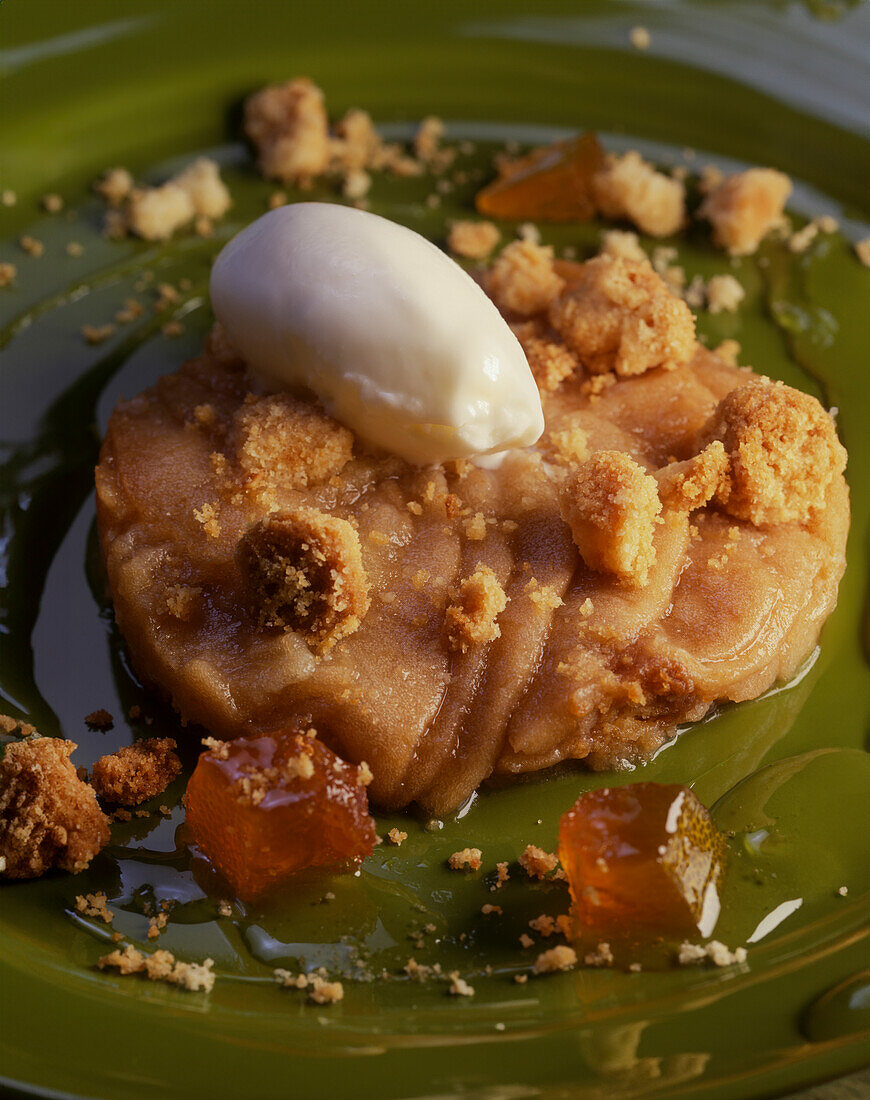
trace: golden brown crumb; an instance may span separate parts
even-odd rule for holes
[[[552,611],[563,605],[563,600],[551,586],[541,585],[536,578],[531,578],[524,587],[524,592],[534,604],[543,611]]]
[[[537,975],[572,969],[577,963],[577,955],[574,949],[565,945],[559,945],[540,954],[536,959],[533,966],[533,972]]]
[[[476,541],[482,541],[486,536],[486,521],[482,512],[477,512],[463,520],[463,529],[466,536],[469,540]]]
[[[322,91],[309,79],[300,77],[283,84],[266,87],[248,98],[244,106],[244,130],[257,151],[259,167],[264,176],[290,183],[307,183],[327,169],[330,158],[330,143],[326,110]]]
[[[452,995],[469,997],[474,996],[475,991],[473,987],[460,977],[458,971],[454,971],[449,974],[450,985],[448,991]]]
[[[168,951],[159,950],[147,955],[129,944],[121,950],[116,950],[100,958],[97,965],[101,970],[110,968],[117,969],[121,975],[143,974],[149,981],[159,981],[178,986],[189,991],[210,992],[214,984],[213,959],[206,958],[202,964],[182,962]]]
[[[209,538],[216,539],[220,537],[222,528],[218,520],[219,510],[219,505],[209,502],[204,502],[200,507],[193,510],[193,514],[196,521],[200,523],[205,533]]]
[[[496,881],[493,887],[493,890],[500,889],[510,879],[509,870],[509,864],[507,860],[496,864],[496,870],[497,876]]]
[[[89,714],[84,719],[86,724],[91,728],[96,730],[105,731],[109,730],[113,728],[114,720],[112,714],[103,708],[101,708]]]
[[[360,786],[366,786],[370,785],[374,777],[369,765],[363,760],[358,764],[357,785]]]
[[[7,207],[15,206],[17,202],[17,195],[15,191],[7,188],[0,191],[0,204]]]
[[[77,258],[82,256],[85,251],[84,246],[79,241],[73,240],[66,243],[65,250],[66,254],[72,258]]]
[[[551,916],[547,914],[541,914],[541,915],[529,921],[529,927],[544,938],[548,938],[554,934],[559,930],[556,920]]]
[[[792,190],[792,183],[788,176],[772,169],[753,168],[744,172],[730,176],[710,190],[699,210],[699,217],[708,219],[713,226],[713,242],[733,255],[746,255],[754,252],[766,234],[780,222],[786,202]]]
[[[153,738],[136,741],[131,745],[120,748],[116,753],[104,755],[93,765],[91,783],[100,798],[120,805],[135,806],[163,792],[181,771],[181,763],[175,752],[176,742],[170,738]]]
[[[657,367],[672,369],[690,359],[695,347],[694,318],[687,305],[672,293],[647,262],[638,263],[604,255],[586,262],[570,290],[556,300],[550,307],[550,321],[590,373],[601,374],[613,371],[620,376],[635,375]]]
[[[520,856],[518,862],[528,876],[537,879],[542,879],[558,868],[558,858],[554,853],[549,853],[534,845],[528,844]]]
[[[565,287],[564,281],[555,271],[553,265],[553,249],[549,246],[541,246],[530,241],[520,240],[511,243],[502,251],[489,273],[488,290],[499,309],[526,316],[544,311]]]
[[[9,878],[35,878],[56,867],[74,874],[84,870],[109,841],[109,821],[100,809],[94,791],[80,779],[69,757],[76,747],[74,742],[49,738],[38,738],[9,744],[0,763],[0,857],[4,862],[3,874]]]
[[[372,178],[368,172],[360,168],[349,169],[345,176],[342,185],[342,194],[347,198],[355,200],[363,198],[371,188]]]
[[[297,631],[323,653],[357,629],[370,604],[359,538],[353,526],[345,520],[308,507],[300,507],[293,511],[277,513],[254,524],[238,543],[236,560],[252,595],[255,611],[262,625]]]
[[[50,214],[55,214],[61,212],[64,207],[64,200],[59,194],[53,193],[46,193],[41,200],[41,204],[44,210]]]
[[[678,965],[683,966],[697,963],[708,960],[718,967],[722,967],[745,962],[747,955],[746,948],[738,947],[732,952],[720,941],[713,940],[702,946],[686,942],[680,946],[677,958]]]
[[[714,350],[714,354],[727,364],[731,366],[737,366],[739,357],[741,350],[741,345],[737,340],[731,339],[725,339]]]
[[[278,484],[286,488],[306,488],[338,475],[352,456],[353,434],[312,405],[287,395],[274,395],[244,404],[237,415],[234,430],[236,456],[242,472],[253,487],[267,487]]]
[[[683,512],[692,511],[703,506],[716,494],[728,472],[729,460],[723,444],[717,440],[708,445],[702,452],[690,459],[668,465],[655,473],[660,498],[664,507]]]
[[[601,235],[599,253],[640,263],[647,261],[648,257],[641,245],[637,234],[631,231],[613,230],[605,230]]]
[[[631,29],[629,37],[631,44],[634,48],[640,51],[646,51],[651,46],[651,36],[649,30],[642,26],[636,26]]]
[[[778,382],[758,378],[733,390],[721,401],[703,434],[704,439],[721,439],[730,460],[730,472],[721,485],[716,499],[731,515],[755,524],[806,522],[813,512],[824,507],[826,493],[831,480],[845,469],[846,453],[838,439],[832,418],[813,397]]]
[[[189,622],[194,618],[201,604],[202,589],[197,586],[174,585],[167,587],[165,598],[167,609],[174,618],[184,622]]]
[[[333,162],[340,168],[348,172],[376,166],[377,160],[382,151],[382,142],[368,113],[358,109],[350,109],[336,125],[337,137],[331,144]]]
[[[29,235],[25,235],[20,238],[19,243],[21,249],[31,256],[37,258],[41,257],[44,253],[45,247],[42,241]]]
[[[501,235],[497,226],[487,221],[459,221],[451,223],[447,241],[449,250],[457,255],[471,259],[484,259],[491,253],[498,243]]]
[[[99,194],[113,207],[119,207],[130,194],[134,183],[132,175],[123,167],[118,167],[107,170],[101,179],[94,184],[94,190]]]
[[[168,923],[168,915],[165,911],[149,918],[149,926],[147,934],[147,939],[152,940],[157,939]]]
[[[168,338],[172,338],[180,336],[184,330],[183,325],[178,321],[169,321],[161,327],[161,333]]]
[[[599,572],[612,573],[629,584],[644,586],[655,557],[654,535],[656,519],[662,509],[657,484],[628,454],[620,451],[600,451],[571,471],[562,488],[560,497],[563,516],[571,528],[575,544],[588,567]]]
[[[467,847],[453,853],[448,860],[448,865],[451,869],[456,870],[468,869],[474,871],[479,870],[482,864],[482,851],[478,848]]]
[[[17,269],[14,264],[7,262],[2,262],[0,265],[0,287],[7,287],[13,284],[17,276]]]
[[[7,735],[11,735],[17,731],[22,739],[40,735],[37,732],[36,727],[20,719],[6,715],[0,714],[0,734]]]
[[[394,827],[389,830],[386,835],[386,839],[391,845],[400,846],[408,837],[408,833],[400,830]]]
[[[320,974],[304,974],[294,975],[285,969],[279,968],[274,971],[275,980],[285,988],[308,989],[308,1000],[312,1003],[323,1006],[339,1002],[344,998],[344,989],[341,982],[330,982]]]
[[[489,903],[485,903],[481,908],[481,913],[486,916],[492,915],[497,916],[501,916],[503,913],[501,906]]]
[[[619,156],[609,156],[605,167],[593,176],[593,190],[596,202],[602,214],[607,218],[629,220],[643,232],[656,237],[668,236],[678,231],[685,220],[685,188],[681,181],[658,172],[634,150]]]
[[[133,190],[126,213],[129,228],[139,237],[146,240],[168,240],[181,227],[194,219],[195,211],[191,197],[186,190],[171,180],[158,187]]]
[[[215,161],[204,157],[199,157],[179,173],[171,179],[174,184],[182,189],[189,195],[195,215],[214,221],[223,217],[231,206],[231,198],[228,190],[221,179],[219,167]]]
[[[75,900],[76,911],[87,917],[98,918],[107,924],[113,923],[114,915],[107,905],[108,898],[104,891],[82,895],[78,895]]]
[[[81,329],[81,335],[88,344],[93,346],[101,344],[113,336],[116,330],[114,324],[108,323],[100,326],[84,325]]]
[[[721,312],[735,312],[745,297],[744,288],[734,276],[729,274],[712,276],[706,286],[708,308],[711,314],[717,314]]]
[[[553,450],[553,457],[556,462],[566,465],[575,465],[585,460],[588,456],[588,436],[586,430],[576,426],[549,433],[549,443]]]
[[[534,946],[535,940],[531,936],[526,933],[522,933],[519,938],[520,945],[524,950]]]
[[[570,377],[579,368],[579,363],[575,355],[563,344],[538,335],[539,327],[535,322],[522,322],[512,327],[523,349],[539,390],[543,393],[554,392],[566,378]]]
[[[870,238],[865,238],[855,243],[854,248],[859,261],[866,267],[870,267]]]
[[[445,632],[451,648],[465,652],[470,645],[484,644],[492,641],[500,636],[500,629],[496,621],[497,617],[506,607],[508,599],[491,568],[479,565],[474,573],[461,582],[457,601],[447,608],[445,615]]]

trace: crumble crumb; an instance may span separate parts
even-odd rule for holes
[[[636,26],[631,28],[629,37],[632,47],[639,51],[646,51],[651,46],[651,36],[649,30],[642,26]]]
[[[724,967],[745,962],[747,955],[746,948],[738,947],[732,952],[723,944],[719,941],[713,940],[702,946],[685,941],[680,947],[677,957],[677,964],[681,966],[691,965],[708,960],[718,967]]]
[[[492,915],[497,916],[503,915],[502,907],[498,905],[489,903],[486,903],[481,906],[481,913],[486,916]]]
[[[389,830],[386,835],[386,840],[391,844],[395,846],[400,846],[408,837],[408,833],[400,830],[394,827]]]
[[[276,968],[274,973],[275,980],[284,988],[307,989],[309,1002],[320,1005],[327,1005],[339,1002],[344,998],[344,988],[341,982],[329,982],[324,975],[315,973],[295,975],[283,968]]]
[[[514,979],[513,979],[516,984],[526,984],[528,980],[528,975],[524,973],[519,973],[514,975]]]
[[[579,366],[576,356],[563,344],[538,335],[539,327],[533,322],[524,322],[511,326],[522,347],[539,390],[543,393],[550,393],[555,391],[565,379],[573,375]]]
[[[197,522],[201,524],[204,532],[209,538],[216,539],[220,537],[221,531],[221,526],[218,519],[219,511],[219,505],[209,502],[204,502],[201,507],[193,509],[193,515]]]
[[[207,957],[201,964],[178,961],[173,954],[164,950],[158,950],[150,954],[141,952],[129,943],[121,950],[116,950],[100,958],[96,966],[102,970],[110,968],[117,969],[121,975],[144,974],[149,981],[161,981],[194,992],[201,991],[210,992],[214,984],[213,960]]]
[[[165,597],[166,606],[171,616],[183,622],[192,621],[200,607],[202,592],[200,586],[176,585],[171,585],[166,588]]]
[[[848,887],[844,885],[838,888],[837,892],[839,896],[844,897],[848,896]]]
[[[461,582],[457,600],[446,609],[444,622],[446,635],[450,647],[465,653],[469,646],[491,642],[500,636],[501,631],[496,621],[497,617],[506,607],[508,598],[492,570],[488,567],[479,565],[475,572]]]
[[[22,740],[40,736],[37,731],[36,727],[20,719],[6,715],[0,714],[0,734],[7,736],[11,736],[17,732]]]
[[[628,454],[620,451],[599,451],[571,471],[562,488],[560,499],[563,517],[570,526],[575,544],[587,566],[595,571],[609,573],[634,586],[645,586],[655,557],[654,535],[656,520],[662,508],[656,480],[645,472]]]
[[[107,907],[108,898],[104,891],[76,896],[75,901],[76,911],[85,916],[100,919],[107,924],[113,923],[114,915]]]
[[[308,184],[328,168],[330,157],[330,144],[328,122],[323,93],[309,78],[299,77],[283,84],[266,87],[249,97],[244,104],[244,131],[257,151],[259,168],[264,176],[288,183]]]
[[[559,927],[555,919],[551,916],[547,914],[542,914],[537,917],[532,919],[528,922],[531,929],[536,932],[544,938],[548,938],[559,931]]]
[[[484,515],[480,512],[476,512],[471,516],[466,518],[463,522],[463,528],[465,535],[469,540],[476,541],[482,541],[486,535],[486,523]]]
[[[757,525],[807,521],[814,512],[823,508],[829,483],[846,467],[846,453],[838,439],[832,418],[814,398],[781,383],[759,378],[734,389],[720,402],[703,434],[705,438],[722,440],[729,459],[729,473],[720,486],[716,498],[729,514]]]
[[[0,287],[7,287],[13,284],[17,276],[17,269],[14,264],[7,262],[2,262],[0,265]]]
[[[607,218],[629,220],[643,232],[655,237],[669,236],[678,231],[685,221],[685,188],[682,182],[657,171],[634,150],[620,156],[610,155],[604,168],[593,176],[593,191],[598,209]]]
[[[498,243],[501,235],[498,227],[491,222],[485,221],[477,222],[468,220],[453,222],[450,227],[447,242],[449,250],[456,255],[471,259],[483,259],[490,255]]]
[[[549,246],[541,246],[531,241],[517,240],[507,245],[495,262],[488,275],[488,290],[499,309],[526,316],[541,312],[564,290],[565,282],[554,270],[553,249]]]
[[[707,305],[710,313],[715,314],[722,312],[735,312],[745,297],[745,290],[736,278],[729,274],[711,276],[706,286]]]
[[[870,237],[861,240],[855,243],[854,248],[856,254],[860,262],[866,267],[870,267]]]
[[[19,240],[19,244],[22,250],[32,257],[37,258],[41,257],[44,253],[45,247],[42,241],[29,235],[24,235]]]
[[[648,258],[646,253],[640,244],[639,237],[635,232],[618,230],[606,230],[601,233],[599,253],[639,263],[647,262]]]
[[[584,461],[589,457],[588,442],[588,435],[586,431],[577,426],[549,433],[549,444],[553,449],[553,458],[560,464],[571,466]]]
[[[370,606],[367,581],[358,534],[350,522],[309,507],[300,507],[292,511],[277,513],[252,525],[240,540],[236,552],[236,561],[247,583],[261,625],[300,633],[321,652],[326,652],[340,640],[356,631]]]
[[[72,258],[79,258],[84,254],[85,250],[84,246],[79,241],[71,240],[65,246],[65,251],[68,256]]]
[[[94,185],[94,189],[110,206],[115,208],[120,207],[129,196],[134,186],[133,176],[124,167],[117,167],[107,170],[104,174]]]
[[[81,334],[86,343],[93,346],[99,345],[112,337],[116,331],[114,323],[107,323],[100,326],[86,325],[82,326],[81,330]]]
[[[91,783],[100,798],[123,806],[135,806],[162,793],[181,772],[181,762],[175,752],[176,742],[170,738],[152,738],[136,741],[131,745],[120,748],[116,753],[103,756],[93,765]]]
[[[536,578],[531,578],[524,587],[524,592],[535,605],[543,611],[554,611],[565,603],[551,586],[541,585]]]
[[[731,366],[737,366],[739,357],[741,350],[741,345],[737,340],[731,339],[725,339],[714,350],[714,354],[718,356],[722,361]]]
[[[105,709],[101,708],[87,715],[84,720],[89,728],[105,732],[112,729],[114,725],[114,720],[112,714]]]
[[[558,945],[538,955],[533,965],[533,973],[537,975],[568,970],[576,966],[578,960],[576,952],[573,948],[565,945]]]
[[[725,249],[732,255],[747,255],[755,252],[762,239],[781,221],[786,202],[792,190],[792,183],[788,176],[772,169],[754,168],[728,177],[710,189],[698,212],[698,216],[709,220],[713,228],[713,240],[716,245]]]
[[[450,995],[472,997],[475,992],[474,988],[461,978],[458,971],[453,971],[448,975],[450,983],[448,990]]]
[[[369,765],[368,765],[366,761],[360,761],[358,766],[357,783],[358,786],[366,786],[370,785],[374,777]]]
[[[558,866],[558,858],[555,854],[546,852],[537,846],[528,844],[520,856],[518,862],[528,876],[535,879],[543,879],[551,872],[555,871]]]
[[[41,204],[44,210],[50,214],[56,214],[61,212],[64,207],[64,200],[58,193],[46,193],[41,200]]]
[[[17,202],[17,195],[15,191],[7,188],[2,190],[0,193],[0,204],[7,207],[15,206]]]
[[[595,950],[585,955],[583,962],[585,966],[595,968],[607,967],[613,963],[614,959],[610,946],[607,942],[600,942]]]
[[[220,176],[219,166],[211,159],[200,157],[161,186],[133,189],[127,198],[126,215],[129,229],[140,238],[148,240],[168,240],[180,228],[198,218],[205,218],[210,222],[223,216],[231,205],[230,195]]]
[[[658,486],[659,497],[664,507],[684,512],[692,511],[703,506],[716,494],[728,472],[729,462],[724,446],[719,440],[715,440],[696,456],[684,461],[672,463],[656,472],[655,476]]]
[[[496,864],[496,880],[491,890],[496,890],[502,888],[509,879],[509,864],[507,860]]]
[[[35,878],[56,867],[74,874],[84,870],[109,841],[109,822],[99,807],[94,790],[81,780],[69,757],[76,747],[75,742],[50,738],[37,738],[8,744],[0,764],[0,855],[4,860],[3,874],[9,878]]]
[[[602,254],[585,263],[570,289],[551,304],[549,314],[551,323],[589,371],[597,375],[613,371],[620,376],[640,374],[655,367],[671,369],[689,360],[695,349],[695,320],[688,306],[671,292],[647,261],[637,262]]]
[[[225,918],[230,918],[233,914],[233,908],[231,903],[225,899],[218,902],[217,908],[218,916]]]
[[[169,917],[165,911],[149,918],[149,926],[146,937],[150,940],[156,940],[168,924]]]
[[[479,870],[482,864],[482,851],[478,848],[467,847],[453,853],[448,860],[448,866],[453,870],[461,870],[466,869],[474,871]]]

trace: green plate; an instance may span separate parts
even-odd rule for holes
[[[237,137],[240,99],[266,81],[306,72],[325,88],[332,114],[364,106],[392,136],[407,137],[422,114],[441,114],[452,137],[479,142],[461,161],[472,181],[427,206],[434,181],[375,179],[371,207],[436,237],[468,203],[496,142],[541,140],[583,128],[596,128],[610,148],[638,146],[663,163],[772,164],[795,177],[794,212],[836,214],[847,236],[822,236],[800,257],[774,242],[732,267],[697,230],[677,243],[688,274],[733,270],[748,292],[741,312],[699,318],[705,340],[740,339],[742,359],[835,405],[849,453],[854,519],[840,603],[799,680],[690,729],[647,768],[643,778],[690,782],[734,839],[718,937],[733,947],[752,938],[746,965],[722,969],[587,970],[516,984],[534,956],[517,942],[530,917],[567,909],[564,886],[512,880],[494,896],[487,876],[449,873],[443,859],[459,846],[480,845],[487,867],[516,857],[527,842],[552,847],[559,814],[587,787],[632,779],[571,771],[482,793],[463,815],[430,830],[415,819],[389,819],[411,834],[401,849],[380,847],[358,877],[304,879],[270,906],[218,917],[206,869],[183,845],[180,780],[162,799],[173,812],[115,826],[111,845],[84,875],[2,886],[0,898],[0,1073],[9,1088],[46,1095],[117,1097],[596,1097],[770,1095],[852,1070],[868,1060],[870,1001],[868,942],[870,769],[866,558],[870,483],[867,348],[869,278],[846,240],[868,235],[870,7],[840,3],[561,3],[556,0],[443,0],[437,4],[187,0],[5,0],[0,6],[0,187],[18,192],[17,206],[0,206],[0,258],[18,265],[18,283],[0,293],[0,711],[27,716],[44,732],[77,740],[83,765],[139,735],[179,731],[177,721],[136,682],[114,629],[95,549],[92,474],[100,436],[117,396],[131,395],[196,351],[211,319],[205,294],[211,257],[231,233],[265,209],[272,187],[257,178]],[[210,241],[183,234],[169,245],[105,241],[89,183],[104,167],[123,162],[141,178],[160,179],[184,158],[205,150],[221,159],[236,205]],[[173,919],[158,943],[185,958],[214,957],[219,978],[210,996],[98,972],[110,929],[74,913],[76,893],[106,890],[118,930],[146,946],[147,906],[170,899]],[[96,348],[81,340],[80,327],[109,321],[145,271],[186,289],[173,314],[146,313]],[[345,1001],[323,1009],[275,986],[270,971],[303,962],[345,975]],[[474,998],[449,997],[444,983],[413,984],[401,970],[411,955],[458,971],[477,989]],[[561,226],[544,238],[589,255],[598,227]],[[103,706],[116,716],[111,732],[90,732],[83,716]],[[653,34],[648,52],[631,51],[628,30],[640,22]],[[45,216],[37,200],[48,190],[64,195],[66,211]],[[45,241],[43,257],[26,256],[14,242],[24,232]],[[160,328],[172,315],[183,321],[183,335],[169,339]],[[198,734],[180,732],[190,765]],[[485,918],[480,905],[497,899],[505,913]]]

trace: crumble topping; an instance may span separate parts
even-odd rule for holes
[[[542,879],[558,868],[558,857],[552,853],[548,853],[539,847],[529,844],[520,855],[518,861],[521,867],[530,878],[537,879]]]
[[[586,262],[569,290],[551,304],[549,314],[551,323],[589,371],[597,375],[613,371],[619,376],[636,375],[656,367],[671,369],[689,360],[695,349],[694,317],[685,303],[671,293],[661,278],[646,261],[637,262],[604,255]]]
[[[483,259],[489,256],[499,242],[501,234],[497,226],[490,222],[458,221],[451,224],[447,240],[449,250],[456,255],[472,259]]]
[[[508,598],[492,570],[488,567],[479,565],[475,572],[461,582],[457,600],[445,611],[445,629],[448,642],[453,649],[466,652],[469,646],[491,642],[500,636],[500,629],[496,621],[497,617],[506,607]]]
[[[648,258],[640,243],[638,235],[633,231],[614,230],[603,230],[600,240],[599,253],[639,263],[647,262]]]
[[[747,957],[747,952],[745,948],[739,947],[732,951],[719,941],[713,940],[702,946],[693,943],[685,942],[680,946],[677,958],[678,965],[682,966],[691,965],[709,960],[714,966],[721,967],[744,963]]]
[[[391,844],[395,846],[400,846],[408,837],[408,833],[393,827],[387,833],[385,839]]]
[[[100,180],[95,182],[94,189],[110,206],[115,208],[120,207],[129,196],[134,186],[134,181],[130,172],[122,167],[116,167],[106,171]]]
[[[606,166],[594,175],[592,183],[596,204],[603,215],[614,220],[625,218],[646,234],[657,237],[669,236],[681,228],[685,220],[685,188],[682,182],[657,171],[634,150],[620,156],[612,155],[607,157]]]
[[[75,742],[50,738],[37,738],[9,744],[0,763],[0,856],[4,861],[3,874],[9,878],[36,878],[56,867],[74,874],[84,870],[109,841],[109,822],[98,805],[95,792],[79,776],[69,757],[76,747]]]
[[[527,240],[517,240],[507,245],[501,253],[488,273],[488,291],[499,308],[520,315],[527,316],[544,311],[564,289],[564,280],[554,270],[553,249],[549,246],[542,246]]]
[[[363,566],[359,537],[350,522],[309,507],[300,507],[292,511],[275,514],[252,525],[240,540],[236,552],[236,560],[251,593],[255,612],[262,626],[275,627],[298,632],[319,651],[325,652],[358,628],[369,607],[368,582]]]
[[[846,466],[846,452],[838,440],[832,418],[813,397],[780,383],[760,378],[734,389],[721,401],[704,433],[705,437],[722,440],[730,461],[729,473],[720,486],[716,499],[732,515],[756,525],[807,521],[815,510],[823,509],[828,485]]]
[[[589,457],[588,446],[588,433],[583,429],[576,426],[549,433],[549,441],[552,448],[554,460],[561,464],[571,466],[584,461]]]
[[[0,265],[0,287],[7,287],[13,284],[17,276],[17,269],[14,264],[7,262],[2,262]]]
[[[130,943],[122,949],[117,949],[99,959],[97,965],[101,969],[116,969],[122,976],[142,974],[150,981],[159,981],[178,986],[190,992],[210,992],[214,985],[213,959],[207,958],[201,964],[184,962],[176,959],[173,954],[165,950],[157,950],[150,954],[142,953]]]
[[[212,220],[222,217],[232,204],[229,192],[221,180],[217,163],[207,158],[199,158],[161,186],[148,188],[133,188],[127,197],[124,212],[129,229],[136,235],[147,240],[167,240],[180,228],[198,218]]]
[[[300,77],[283,84],[266,87],[248,98],[244,106],[244,131],[257,150],[259,167],[264,176],[284,182],[306,184],[327,169],[330,157],[329,129],[323,93],[309,78]]]
[[[533,965],[533,974],[538,975],[568,970],[576,966],[578,959],[576,951],[567,945],[558,945],[541,953],[536,959]]]
[[[613,574],[631,585],[642,586],[647,583],[649,571],[655,559],[654,535],[657,518],[662,508],[656,480],[645,472],[628,454],[620,451],[599,451],[571,471],[561,490],[562,515],[571,528],[575,544],[587,566],[595,571]]]
[[[716,245],[727,250],[731,255],[747,255],[755,252],[762,239],[781,221],[786,202],[792,191],[792,183],[788,176],[773,169],[754,168],[728,177],[710,189],[699,210],[699,217],[708,219],[713,227],[713,240]]]
[[[539,335],[541,328],[534,322],[523,322],[511,326],[522,347],[540,392],[545,393],[553,392],[578,369],[579,364],[575,355],[563,344]]]
[[[277,968],[274,972],[275,980],[284,988],[293,988],[301,990],[307,990],[309,1002],[323,1006],[340,1002],[344,997],[344,991],[343,984],[339,981],[331,982],[326,979],[325,974],[316,973],[295,975],[283,968]]]
[[[474,871],[479,870],[482,864],[482,851],[478,848],[467,847],[463,849],[455,852],[448,858],[448,866],[453,870],[457,870],[468,869]]]
[[[458,971],[453,971],[448,975],[450,983],[448,990],[450,995],[472,997],[475,992],[474,988],[461,978]]]
[[[665,507],[684,512],[692,511],[703,506],[716,494],[728,472],[729,462],[724,446],[719,440],[715,440],[696,456],[684,461],[671,463],[655,473],[660,500]]]
[[[319,483],[339,474],[351,457],[353,445],[353,434],[315,406],[284,394],[255,398],[242,405],[235,418],[233,433],[237,459],[247,486],[253,489],[268,489],[278,486],[300,489]]]
[[[75,901],[76,911],[85,916],[93,918],[98,918],[107,924],[113,923],[114,915],[107,905],[108,899],[104,891],[76,896]]]
[[[138,741],[129,746],[122,747],[116,753],[103,756],[93,765],[91,783],[100,798],[123,806],[134,806],[162,793],[181,771],[181,762],[175,752],[176,742],[170,738],[151,738]]]
[[[729,274],[712,276],[706,285],[707,307],[710,313],[715,314],[722,312],[735,312],[745,297],[745,292],[742,286],[734,276]]]

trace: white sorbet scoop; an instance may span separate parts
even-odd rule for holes
[[[522,348],[501,315],[474,280],[438,248],[419,234],[374,214],[327,203],[301,203],[275,209],[259,218],[226,245],[213,266],[210,288],[214,311],[234,347],[268,389],[313,391],[329,413],[366,441],[419,465],[487,455],[535,443],[545,426],[539,393]]]

